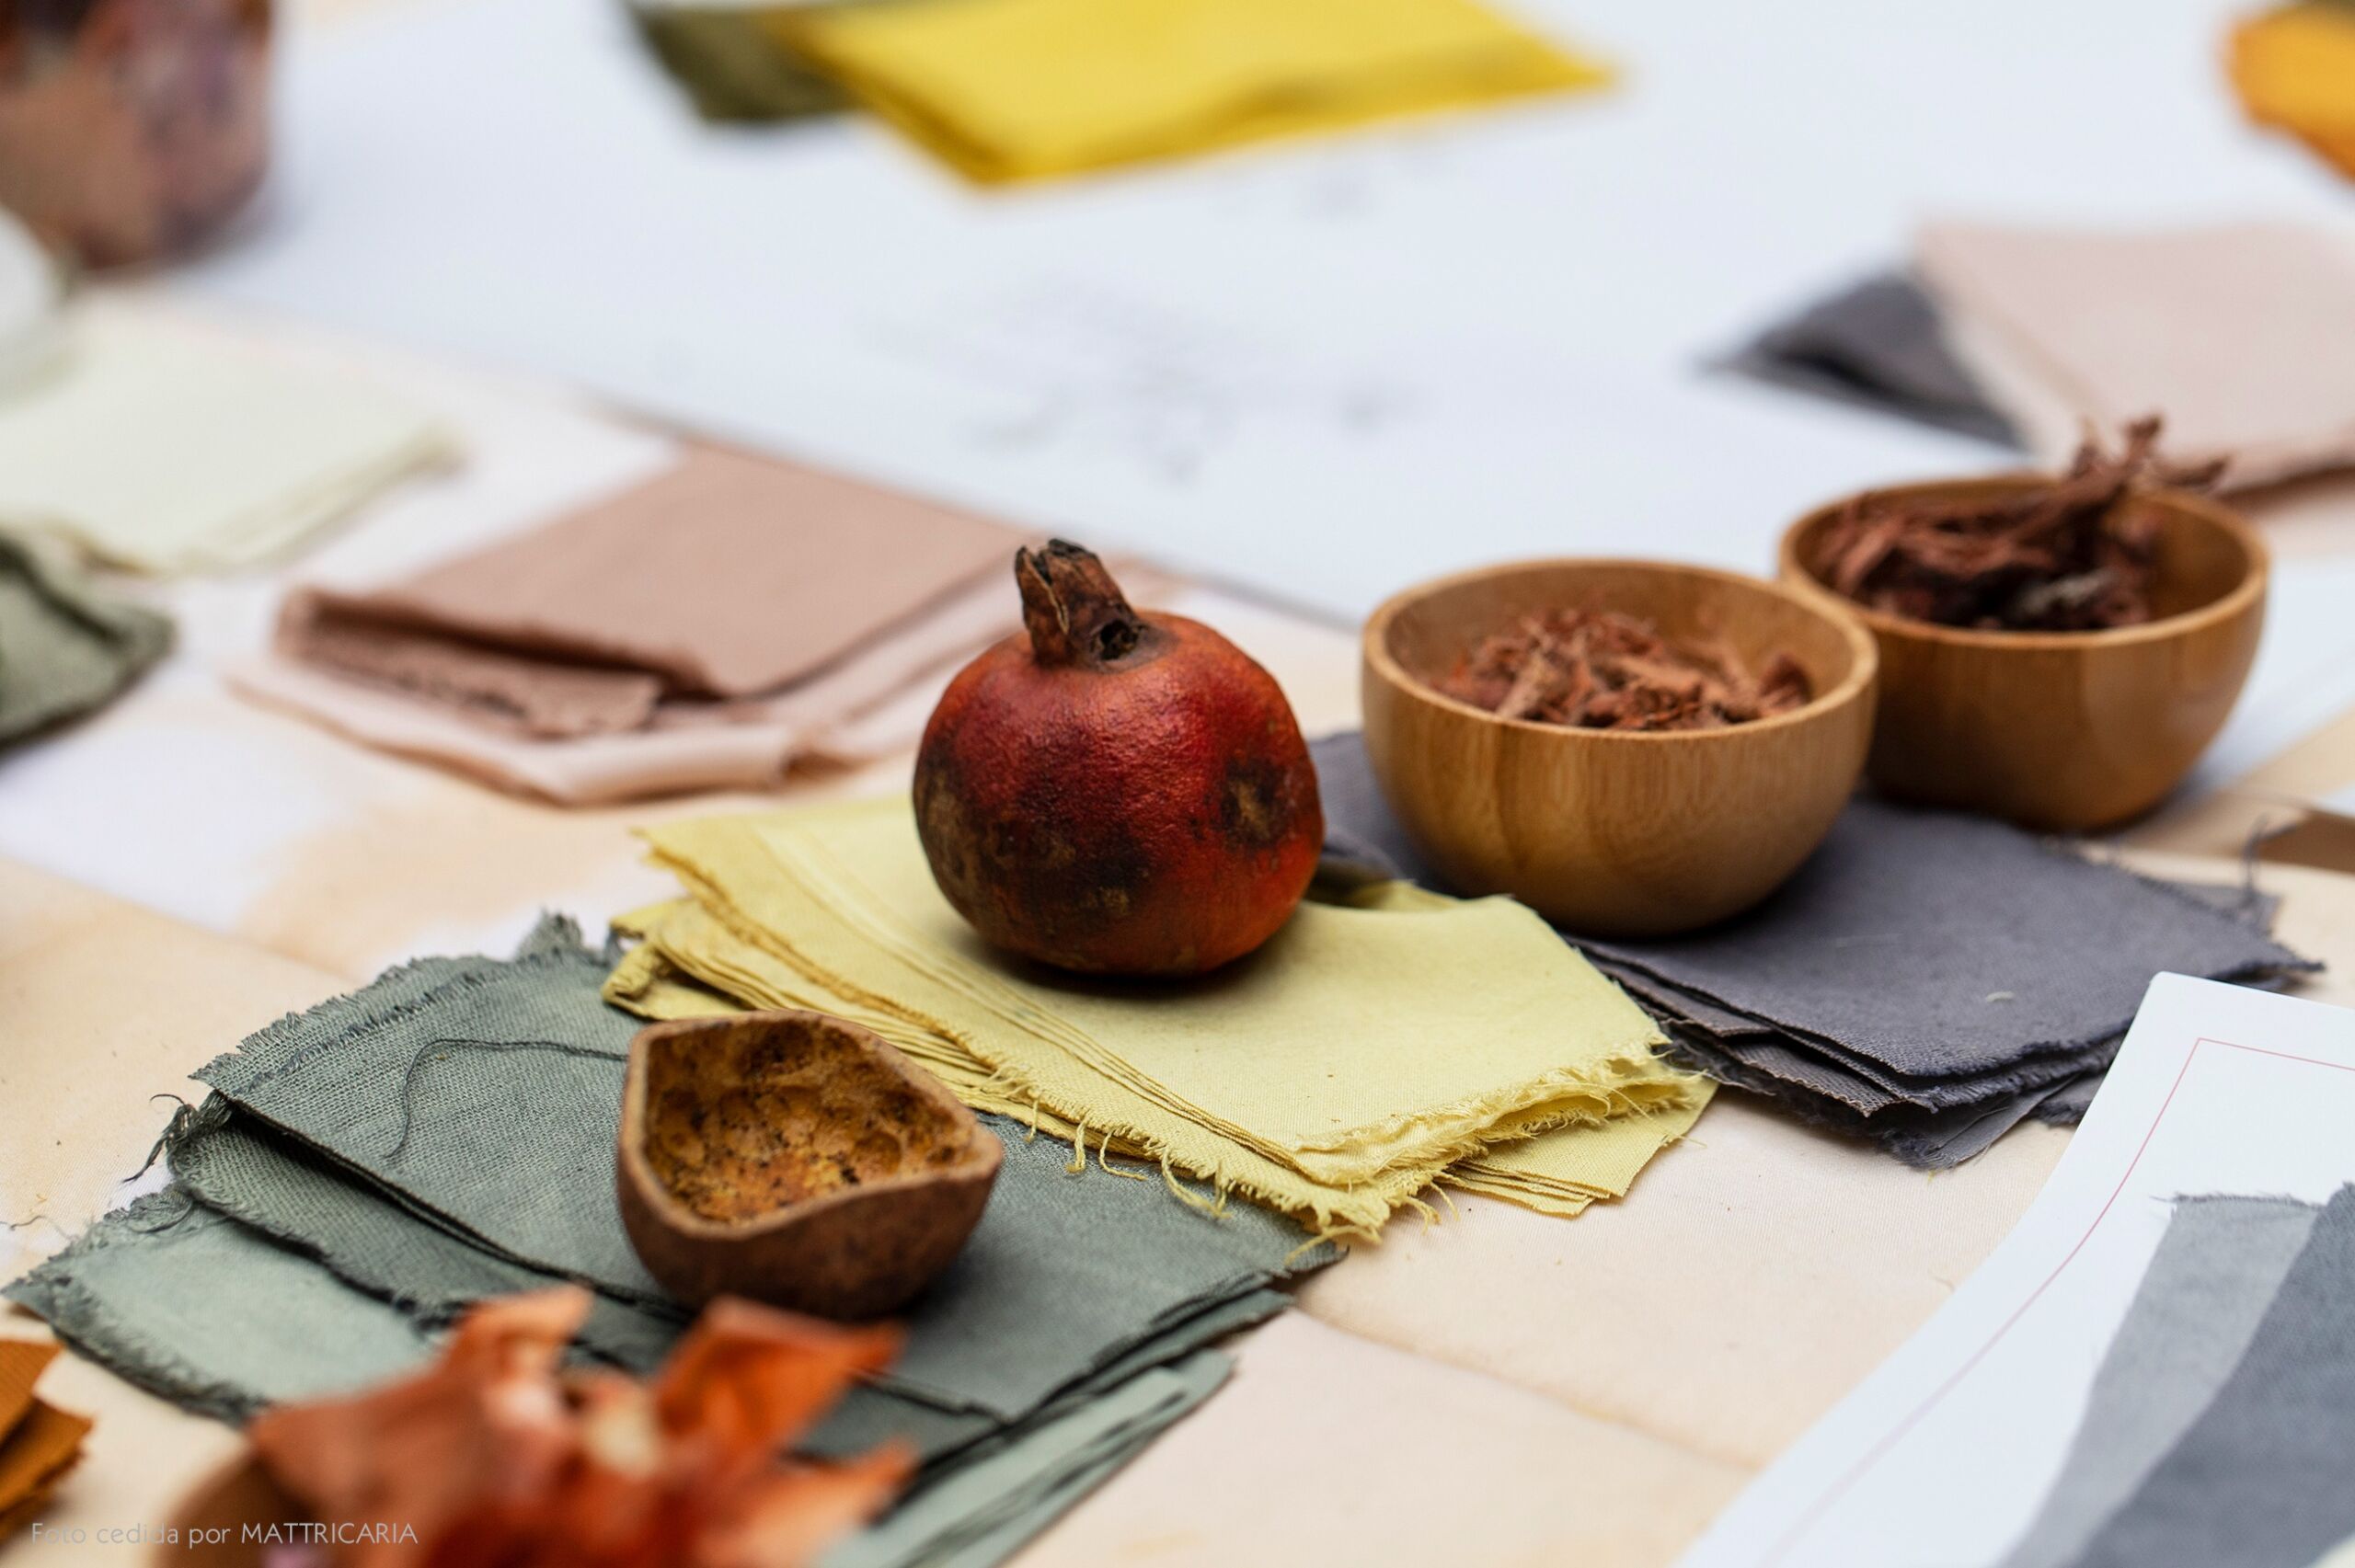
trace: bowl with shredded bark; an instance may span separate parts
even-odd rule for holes
[[[1878,790],[1897,799],[1997,816],[2041,831],[2082,831],[2120,825],[2155,807],[2190,771],[2227,720],[2253,663],[2263,624],[2269,574],[2267,551],[2253,527],[2224,505],[2153,475],[2130,453],[2118,461],[2087,454],[2069,475],[2018,475],[1909,486],[1855,496],[1809,512],[1786,532],[1780,557],[1784,582],[1818,603],[1858,616],[1876,637],[1881,666],[1878,714],[1867,773]]]
[[[1004,1155],[1001,1142],[938,1081],[868,1029],[818,1013],[775,1010],[653,1024],[634,1038],[626,1074],[617,1160],[617,1196],[626,1233],[648,1270],[682,1302],[694,1307],[724,1293],[841,1321],[870,1318],[904,1307],[954,1260],[982,1217]]]
[[[1512,895],[1573,933],[1622,937],[1660,936],[1708,925],[1757,903],[1794,872],[1829,830],[1856,784],[1870,738],[1877,652],[1859,624],[1773,583],[1693,566],[1568,559],[1515,563],[1446,578],[1403,591],[1376,611],[1363,631],[1361,686],[1365,743],[1374,777],[1407,838],[1457,893]]]

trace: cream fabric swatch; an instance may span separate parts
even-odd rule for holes
[[[1304,1217],[1327,1233],[1369,1233],[1453,1161],[1492,1143],[1649,1109],[1691,1105],[1699,1083],[1656,1060],[1651,1022],[1527,910],[1505,899],[1452,901],[1407,889],[1391,908],[1305,903],[1284,931],[1254,958],[1188,985],[1107,985],[1015,969],[986,950],[935,888],[904,801],[890,800],[765,817],[709,818],[650,830],[656,863],[676,873],[710,918],[818,988],[897,1023],[886,1037],[935,1036],[918,1056],[940,1059],[945,1041],[990,1070],[987,1093],[1035,1103],[1083,1133],[1111,1136],[1183,1171]],[[698,972],[695,978],[732,995],[745,983]]]
[[[116,565],[161,575],[220,570],[276,555],[406,475],[442,460],[449,444],[427,416],[366,383],[270,355],[220,333],[131,308],[94,305],[70,319],[67,347],[52,369],[0,396],[0,522],[64,534]]]
[[[2355,339],[2355,244],[2327,229],[2267,222],[2147,233],[2025,228],[1949,223],[1926,226],[1916,238],[1915,268],[1939,303],[1954,349],[1995,397],[2039,459],[2058,464],[2074,450],[2088,421],[2110,438],[2123,423],[2154,411],[2165,416],[2166,452],[2181,461],[2230,457],[2225,485],[2242,489],[2355,464],[2355,357],[2343,347]]]
[[[919,6],[830,6],[776,14],[775,27],[798,52],[919,143],[971,178],[990,183],[1031,178],[1197,152],[1223,145],[1541,94],[1597,87],[1609,80],[1608,69],[1522,29],[1472,0],[930,0]]]

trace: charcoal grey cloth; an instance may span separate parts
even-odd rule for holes
[[[1896,270],[1865,279],[1770,326],[1718,363],[1718,368],[2018,449],[2023,445],[2006,415],[1948,349],[1936,303],[1909,274]]]
[[[1691,935],[1643,944],[1597,940],[1565,932],[1601,967],[1669,1024],[1681,1059],[1727,1082],[1771,1096],[1811,1122],[1868,1137],[1910,1163],[1937,1170],[1967,1159],[2030,1115],[2065,1121],[2080,1116],[2153,977],[2163,969],[2264,985],[2315,967],[2267,934],[2275,902],[2247,888],[2187,889],[2087,861],[2001,823],[1858,798],[1793,879],[1754,910]],[[1327,878],[1402,876],[1444,888],[1384,803],[1355,733],[1314,743],[1327,826]]]
[[[2094,1380],[2084,1417],[2049,1495],[2001,1568],[2066,1568],[2200,1415],[2239,1361],[2315,1225],[2317,1207],[2280,1197],[2204,1196],[2179,1203]]]
[[[2347,1187],[2326,1204],[2239,1357],[2211,1400],[2118,1511],[2102,1524],[2074,1568],[2306,1568],[2355,1531],[2355,1187]]]
[[[678,1315],[630,1250],[614,1196],[613,1160],[624,1059],[637,1023],[598,1000],[608,957],[583,947],[569,922],[552,922],[513,960],[431,959],[393,971],[362,991],[280,1022],[198,1074],[242,1112],[293,1136],[344,1173],[496,1255],[545,1274],[580,1280],[624,1302]],[[1067,1170],[1070,1147],[994,1119],[1007,1153],[988,1209],[963,1253],[905,1317],[911,1337],[885,1382],[908,1396],[1008,1422],[1028,1413],[1059,1391],[1205,1308],[1337,1257],[1281,1215],[1242,1205],[1212,1217],[1177,1201],[1162,1184]]]

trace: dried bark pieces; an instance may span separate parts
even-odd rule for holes
[[[2128,426],[2122,449],[2113,457],[2091,438],[2080,448],[2068,472],[2033,488],[1999,497],[1954,499],[1867,493],[1855,498],[1817,541],[1810,567],[1828,587],[1867,608],[1895,616],[1957,627],[2040,632],[2090,631],[2139,624],[2153,619],[2158,521],[2138,498],[2154,486],[2206,488],[2222,472],[2221,463],[2194,469],[2169,468],[2155,456],[2162,422],[2154,416]]]
[[[1791,656],[1778,653],[1757,671],[1727,642],[1671,642],[1648,620],[1607,610],[1559,609],[1525,616],[1510,628],[1487,637],[1433,686],[1446,695],[1511,719],[1591,729],[1646,731],[1706,730],[1744,723],[1803,707],[1814,695],[1808,676]]]

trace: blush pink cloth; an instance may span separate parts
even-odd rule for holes
[[[2151,412],[2164,416],[2167,455],[2182,461],[2230,458],[2224,484],[2238,490],[2355,464],[2355,242],[2325,228],[2257,222],[2175,231],[2105,232],[1939,223],[1916,236],[1915,267],[1938,303],[1952,345],[2043,462],[2065,462],[2088,422],[2112,441],[2122,424]]]
[[[658,478],[517,537],[362,593],[303,589],[288,597],[272,654],[228,671],[238,689],[373,746],[449,766],[500,786],[574,804],[775,783],[799,755],[860,760],[914,741],[937,690],[965,659],[1021,624],[1010,560],[1028,536],[998,524],[835,475],[716,449],[696,448]]]

